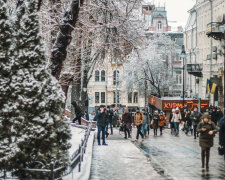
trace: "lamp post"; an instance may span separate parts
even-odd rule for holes
[[[180,56],[183,60],[182,67],[183,65],[183,90],[182,88],[183,92],[182,95],[183,93],[183,108],[184,106],[185,95],[184,90],[184,70],[185,64],[184,63],[186,55],[185,48],[183,44],[182,46],[182,51]]]

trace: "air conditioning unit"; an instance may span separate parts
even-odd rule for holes
[[[213,59],[217,59],[217,54],[215,53],[213,53]]]
[[[217,51],[217,47],[215,46],[213,46],[212,49],[213,52],[216,52]]]

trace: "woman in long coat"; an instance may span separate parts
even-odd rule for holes
[[[197,128],[197,132],[199,132],[200,133],[199,144],[201,148],[201,154],[202,164],[202,168],[204,168],[205,164],[205,156],[206,158],[206,167],[207,171],[209,169],[209,165],[210,149],[213,145],[213,140],[214,136],[217,131],[217,129],[215,123],[211,121],[209,114],[204,114],[201,119],[203,120],[198,124]]]
[[[124,112],[122,116],[122,125],[123,123],[125,137],[123,138],[127,139],[127,135],[128,133],[128,138],[131,138],[130,133],[130,129],[132,122],[132,116],[129,112],[127,108],[126,109],[125,107]]]
[[[158,125],[160,129],[160,135],[162,135],[163,125],[164,127],[165,121],[165,116],[163,112],[160,112],[159,118],[160,117],[158,124]]]
[[[158,123],[160,118],[158,114],[158,111],[155,111],[153,117],[151,124],[153,125],[154,135],[155,136],[157,136]]]

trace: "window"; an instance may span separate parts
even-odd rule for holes
[[[101,72],[101,82],[104,82],[105,80],[105,71],[103,69]]]
[[[117,94],[117,103],[120,103],[120,95],[118,91]],[[116,92],[114,92],[114,103],[116,103]]]
[[[128,95],[128,103],[132,103],[132,92],[129,92]]]
[[[101,92],[101,103],[105,103],[105,92]]]
[[[132,77],[132,71],[129,71],[128,74],[129,77]]]
[[[162,22],[160,21],[158,21],[158,30],[162,30]]]
[[[138,92],[134,92],[133,103],[138,103]]]
[[[113,73],[113,85],[119,84],[119,80],[118,82],[119,76],[119,71],[117,70],[116,72],[116,69]]]
[[[182,80],[181,71],[176,71],[176,83],[178,84],[182,84]]]
[[[95,103],[99,103],[99,92],[95,92]]]
[[[99,82],[99,71],[97,69],[95,72],[95,81],[98,82]]]

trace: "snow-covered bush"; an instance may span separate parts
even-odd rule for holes
[[[1,69],[5,69],[6,75],[1,70],[0,77],[0,83],[1,93],[0,98],[1,104],[0,115],[0,128],[8,127],[7,140],[4,136],[3,131],[0,132],[1,141],[0,144],[0,169],[16,170],[27,167],[35,167],[34,162],[39,161],[44,164],[45,168],[49,168],[52,161],[57,162],[56,166],[66,165],[68,162],[68,148],[70,147],[68,140],[70,137],[70,131],[68,122],[62,119],[62,106],[65,97],[57,81],[51,74],[47,65],[47,60],[45,56],[45,49],[40,34],[40,28],[38,10],[38,0],[25,0],[17,11],[15,20],[13,26],[13,38],[6,34],[9,31],[0,30],[0,37],[4,36],[4,42],[0,41],[0,49],[1,59]],[[7,17],[1,14],[7,14],[7,9],[3,0],[0,0],[0,26],[10,30],[10,25]],[[1,48],[7,41],[8,48]],[[12,55],[7,55],[9,48]],[[10,122],[7,127],[4,122]],[[1,56],[5,53],[7,56]]]

